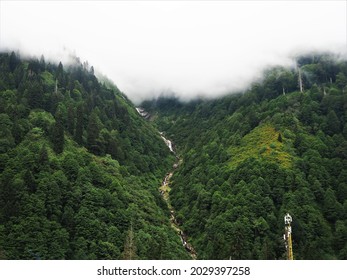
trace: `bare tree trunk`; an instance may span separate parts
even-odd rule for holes
[[[298,67],[298,80],[299,84],[300,92],[303,93],[303,87],[302,76],[300,67]]]

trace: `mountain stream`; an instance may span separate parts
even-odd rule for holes
[[[182,244],[187,251],[190,255],[192,259],[197,259],[197,254],[195,250],[192,245],[188,241],[188,237],[183,231],[180,227],[180,225],[176,218],[176,212],[170,202],[170,180],[174,172],[179,166],[182,161],[176,154],[173,146],[172,142],[164,137],[163,133],[159,133],[168,147],[173,154],[175,154],[177,160],[174,164],[171,171],[167,173],[159,189],[160,193],[162,197],[166,203],[168,208],[170,211],[170,223],[172,227],[180,237]]]
[[[176,217],[176,212],[170,202],[170,180],[175,170],[178,168],[182,161],[178,156],[175,151],[173,143],[164,136],[163,132],[160,132],[160,135],[163,140],[172,153],[176,156],[176,161],[173,165],[171,170],[166,174],[160,187],[159,186],[159,191],[163,199],[166,203],[168,208],[170,211],[170,223],[172,227],[180,237],[182,244],[186,250],[190,255],[193,260],[197,259],[197,254],[195,250],[192,245],[188,241],[188,237],[183,231],[180,227],[181,226]],[[142,108],[140,107],[136,107],[136,111],[145,119],[150,119],[151,115]]]

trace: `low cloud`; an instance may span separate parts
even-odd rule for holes
[[[342,52],[346,50],[346,1],[259,1],[183,2],[179,1],[149,2],[120,2],[116,1],[58,2],[48,1],[31,2],[1,1],[0,48],[8,48],[39,56],[43,53],[47,59],[68,61],[70,52],[74,53],[113,81],[133,102],[138,103],[145,99],[156,97],[163,93],[174,93],[183,100],[189,100],[198,96],[213,97],[245,89],[251,81],[257,78],[265,67],[273,65],[292,65],[295,54],[306,51],[325,51]]]

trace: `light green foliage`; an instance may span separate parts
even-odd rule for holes
[[[41,73],[41,77],[44,79],[44,83],[47,88],[47,90],[53,91],[54,89],[55,84],[55,80],[53,74],[47,71],[43,71],[45,72]]]
[[[271,161],[276,162],[280,165],[285,168],[290,168],[292,163],[292,157],[286,149],[285,143],[278,141],[278,133],[271,124],[265,124],[257,127],[248,134],[243,137],[240,142],[240,145],[233,146],[229,149],[231,157],[230,162],[230,166],[233,168],[243,161],[249,158],[258,158]]]
[[[55,122],[55,120],[51,113],[47,112],[43,110],[32,110],[29,115],[28,120],[29,120],[32,127],[36,127],[41,128],[44,132],[48,133]]]

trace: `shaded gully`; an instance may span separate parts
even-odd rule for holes
[[[170,190],[171,192],[170,184],[170,180],[175,170],[178,168],[182,161],[176,154],[173,146],[172,142],[164,137],[162,132],[160,134],[161,136],[171,152],[175,154],[177,160],[174,164],[171,171],[166,174],[160,187],[159,190],[162,197],[166,203],[168,208],[170,211],[170,223],[172,227],[180,237],[182,244],[187,251],[190,255],[192,259],[197,259],[197,254],[195,250],[192,245],[188,241],[188,236],[184,233],[179,224],[176,218],[176,212],[170,202]]]
[[[177,159],[172,168],[165,176],[161,185],[159,188],[160,193],[163,199],[166,203],[168,208],[170,211],[170,223],[172,227],[180,237],[182,244],[187,251],[190,255],[192,259],[197,259],[197,254],[195,250],[192,245],[188,241],[188,237],[183,231],[180,227],[181,226],[178,222],[176,218],[176,212],[170,202],[170,180],[175,170],[178,168],[182,161],[177,155],[175,151],[173,143],[164,136],[163,132],[160,132],[160,135],[163,140],[172,153],[175,155]],[[142,117],[146,119],[150,119],[151,115],[142,108],[138,107],[137,106],[136,110]]]

